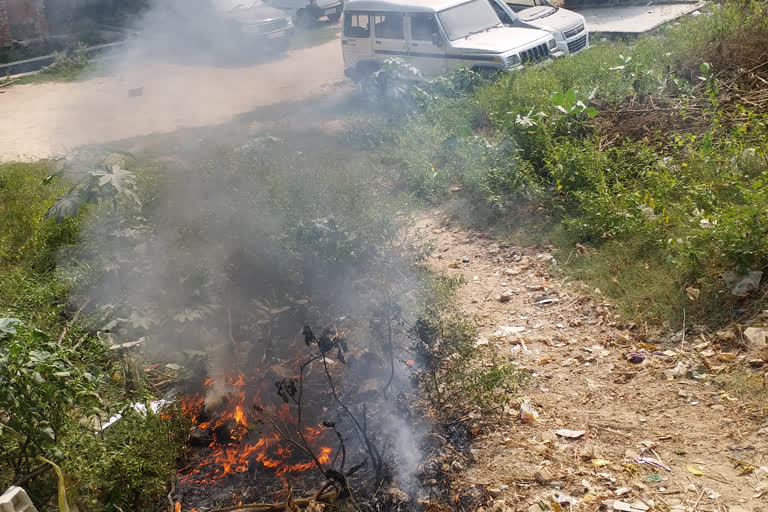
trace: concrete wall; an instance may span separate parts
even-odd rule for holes
[[[0,0],[0,48],[7,47],[11,45],[12,39],[9,20],[8,15],[8,9],[7,0]]]
[[[46,36],[49,31],[48,22],[45,13],[45,0],[6,0],[8,9],[8,16],[11,32],[14,39],[21,40],[36,38]]]

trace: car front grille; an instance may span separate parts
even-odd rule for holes
[[[523,63],[538,62],[543,60],[549,57],[549,48],[547,43],[542,44],[520,52],[520,58]]]
[[[271,20],[260,24],[261,31],[267,33],[283,29],[287,26],[287,19],[277,19]]]
[[[568,42],[568,49],[570,53],[574,53],[586,47],[587,41],[587,35],[585,34],[578,38]]]
[[[580,24],[576,27],[568,30],[564,32],[564,35],[566,39],[574,36],[580,33],[584,30],[584,24]]]
[[[286,29],[290,23],[290,18],[280,18],[261,22],[254,24],[246,25],[242,28],[245,32],[253,34],[270,34],[274,32]]]

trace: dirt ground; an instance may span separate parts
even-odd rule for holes
[[[257,108],[271,105],[296,103],[312,97],[321,97],[337,89],[350,86],[344,81],[341,45],[337,39],[317,46],[292,51],[279,60],[250,66],[233,68],[174,64],[152,60],[141,66],[117,70],[108,76],[70,83],[55,82],[14,86],[0,89],[0,160],[42,158],[67,153],[83,145],[100,144],[143,135],[167,133],[178,129],[226,123]]]
[[[464,230],[435,213],[421,220],[416,230],[436,248],[427,262],[433,271],[464,276],[466,283],[459,292],[457,306],[478,317],[481,327],[478,341],[534,373],[532,385],[499,416],[468,415],[477,437],[468,459],[474,461],[458,479],[456,492],[473,484],[482,487],[495,500],[489,511],[625,511],[754,512],[768,510],[768,418],[764,404],[747,404],[717,389],[709,377],[745,366],[746,355],[719,345],[710,335],[697,335],[694,328],[682,336],[651,336],[621,328],[609,304],[556,278],[556,264],[548,247],[518,247],[493,240],[483,233]],[[533,422],[522,422],[520,404],[526,401],[540,416]],[[560,429],[575,430],[573,440],[554,433]],[[498,333],[505,325],[509,334]],[[508,301],[499,300],[504,291]],[[696,374],[704,363],[703,375]]]
[[[712,383],[711,374],[742,368],[749,355],[693,329],[682,335],[649,335],[625,328],[598,294],[588,293],[560,279],[549,247],[519,247],[494,240],[484,233],[461,229],[437,212],[424,217],[415,229],[436,248],[427,262],[433,271],[464,275],[466,283],[459,292],[457,306],[477,316],[480,323],[480,343],[533,372],[533,380],[523,399],[514,401],[501,415],[472,414],[467,418],[477,435],[472,452],[464,455],[471,462],[457,480],[457,486],[481,486],[494,500],[493,511],[595,511],[755,512],[768,510],[768,419],[764,405],[749,404],[727,394]],[[307,130],[307,99],[327,98],[350,87],[344,80],[340,44],[333,41],[311,48],[296,50],[280,61],[240,68],[218,68],[150,63],[139,71],[72,83],[48,83],[0,89],[0,160],[43,157],[64,153],[84,145],[105,143],[188,128],[225,124],[237,119],[252,131],[267,130],[287,116]],[[539,415],[536,421],[522,422],[519,404],[525,400]],[[317,129],[328,131],[339,120],[335,110]]]

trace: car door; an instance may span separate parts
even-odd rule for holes
[[[404,58],[407,54],[407,47],[405,35],[405,15],[401,12],[379,12],[372,13],[371,17],[374,33],[374,45],[373,50],[377,58],[381,60],[385,59],[391,56]]]
[[[369,12],[351,11],[344,12],[344,25],[342,39],[342,43],[344,60],[346,68],[352,68],[356,67],[358,62],[368,60],[374,60],[372,48],[370,16]]]
[[[408,25],[408,61],[425,75],[441,75],[447,70],[446,53],[446,45],[439,26],[433,13],[409,13],[407,17]]]

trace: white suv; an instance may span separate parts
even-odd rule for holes
[[[551,34],[535,28],[505,28],[487,0],[346,0],[345,5],[342,44],[346,75],[357,81],[377,69],[383,61],[394,56],[402,58],[428,76],[442,75],[453,68],[464,66],[482,73],[515,68],[525,63],[536,62],[563,55]]]
[[[518,27],[535,27],[551,33],[557,42],[558,48],[568,54],[575,54],[589,47],[589,35],[584,17],[578,13],[562,8],[551,5],[547,0],[488,0],[505,26]]]

